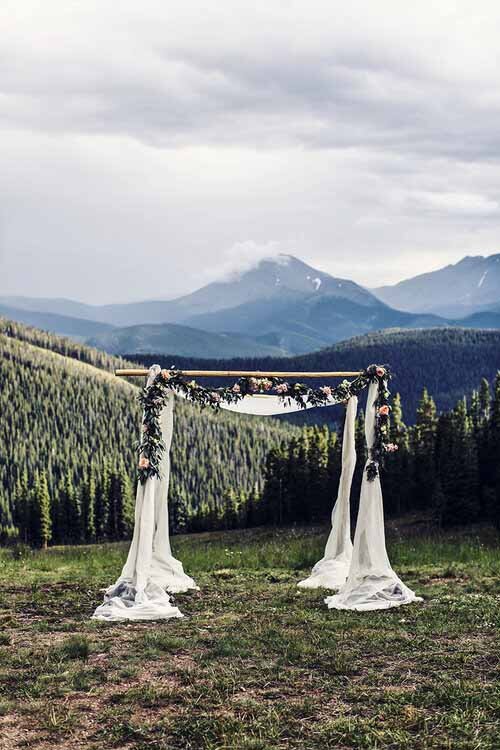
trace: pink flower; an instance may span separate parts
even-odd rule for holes
[[[376,371],[377,376],[382,377],[386,374],[386,372],[385,368],[379,367],[378,368],[377,366]]]
[[[284,394],[288,392],[289,388],[287,383],[281,383],[276,386],[276,392],[279,394]]]
[[[248,383],[250,390],[254,391],[257,390],[258,386],[258,381],[256,378],[252,377],[251,376],[248,380]]]
[[[393,443],[389,443],[385,445],[385,448],[387,452],[396,452],[398,449],[398,445],[397,445]]]
[[[161,369],[161,375],[164,380],[169,380],[170,378],[170,373],[167,369],[163,369],[162,371]]]
[[[382,416],[387,416],[389,413],[389,407],[388,405],[384,405],[379,408],[379,414]]]
[[[272,388],[272,384],[273,385],[271,380],[266,378],[264,378],[260,380],[260,386],[262,390],[268,391]]]
[[[323,386],[319,389],[326,397],[331,396],[332,392],[332,391],[331,387],[327,386]]]
[[[221,401],[221,397],[219,393],[215,392],[211,392],[210,394],[212,401],[218,403]]]
[[[140,459],[138,465],[140,469],[148,469],[150,465],[150,463],[149,459],[143,456],[142,455]]]
[[[233,385],[232,390],[233,393],[240,393],[241,389],[239,383],[238,385],[237,383]]]

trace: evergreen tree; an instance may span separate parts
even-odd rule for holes
[[[451,434],[448,448],[450,473],[445,491],[446,500],[442,516],[443,525],[467,524],[475,521],[479,513],[478,476],[477,451],[473,438],[473,432],[471,422],[468,416],[465,396],[458,403],[451,416]],[[446,450],[445,444],[442,450]]]
[[[83,536],[83,540],[88,543],[94,542],[96,538],[95,511],[95,480],[94,473],[91,466],[89,470],[88,477],[80,484],[80,503],[82,522]]]
[[[413,508],[425,508],[434,493],[436,480],[435,451],[437,421],[436,406],[432,398],[424,388],[417,410],[417,416],[413,434],[414,470],[414,485]]]
[[[111,473],[108,459],[105,459],[101,472],[101,476],[96,483],[95,496],[95,519],[96,537],[98,541],[102,541],[108,538],[109,520],[110,511],[109,510],[109,500],[111,480]]]
[[[82,523],[82,516],[81,512],[80,501],[73,482],[73,478],[69,469],[65,475],[62,484],[61,491],[59,494],[58,502],[60,506],[60,515],[64,520],[64,533],[63,538],[66,543],[78,543],[82,541],[83,532]]]
[[[412,468],[410,460],[410,433],[404,421],[400,394],[396,393],[393,400],[389,432],[389,441],[396,445],[399,450],[388,455],[386,462],[387,467],[383,476],[384,506],[388,515],[398,515],[411,509],[413,496],[412,473]]]
[[[30,506],[31,510],[30,516],[31,520],[31,527],[30,540],[34,545],[46,549],[51,538],[51,525],[50,506],[51,502],[48,487],[46,473],[42,472],[36,475],[35,481],[32,489]]]
[[[307,456],[308,472],[308,493],[310,512],[310,518],[313,520],[323,520],[327,518],[331,512],[331,499],[328,494],[328,430],[325,426],[321,428],[315,426],[309,430],[309,439]]]
[[[13,521],[18,528],[21,540],[28,544],[29,540],[30,518],[30,498],[29,485],[27,471],[24,470],[21,477],[17,478],[12,499],[13,513]]]
[[[224,529],[235,529],[238,525],[238,508],[236,494],[231,488],[224,493],[223,504],[224,510],[223,517]]]

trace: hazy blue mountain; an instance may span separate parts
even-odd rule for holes
[[[199,328],[212,331],[222,330],[249,335],[259,330],[260,337],[292,353],[306,353],[359,334],[385,328],[404,327],[408,328],[431,327],[447,323],[443,319],[432,315],[417,315],[394,310],[379,302],[367,306],[329,293],[317,297],[308,296],[292,300],[261,300],[230,309],[193,317],[190,322]]]
[[[148,301],[119,305],[91,306],[63,299],[10,298],[34,315],[37,308],[46,315],[65,310],[78,313],[80,324],[62,328],[59,322],[7,313],[13,318],[85,340],[110,352],[131,353],[154,352],[193,354],[201,356],[232,356],[269,353],[300,354],[313,351],[360,334],[391,328],[424,328],[453,325],[475,328],[500,328],[500,256],[465,258],[458,264],[402,282],[394,287],[382,287],[376,290],[381,299],[354,282],[325,274],[290,255],[280,255],[274,258],[261,260],[254,267],[205,286],[192,293],[173,300]],[[103,321],[109,328],[86,333],[83,319]],[[188,327],[183,333],[172,324]],[[431,311],[440,309],[443,316]]]
[[[32,311],[48,313],[90,320],[103,321],[96,313],[99,308],[66,298],[45,298],[18,296],[5,296],[0,296],[0,304],[18,310]]]
[[[431,312],[449,317],[460,318],[493,306],[500,307],[500,253],[489,256],[467,256],[454,265],[449,265],[436,271],[422,274],[402,281],[393,286],[383,286],[373,290],[379,299],[391,306],[403,310],[414,312]]]
[[[187,324],[193,316],[230,308],[260,300],[290,300],[328,294],[368,306],[380,304],[375,296],[367,290],[351,281],[331,276],[316,269],[289,255],[279,255],[274,258],[261,260],[254,268],[233,274],[223,280],[211,283],[191,293],[172,300],[153,300],[134,303],[94,306],[63,299],[42,299],[22,297],[0,297],[0,302],[13,307],[69,315],[124,326],[146,323],[178,322]]]
[[[112,326],[108,324],[92,321],[70,316],[45,312],[34,311],[27,309],[19,309],[0,304],[0,316],[57,334],[68,336],[76,340],[84,341],[88,338],[101,333],[112,330]]]
[[[87,343],[111,354],[138,354],[152,352],[157,352],[162,354],[174,352],[181,356],[233,357],[238,356],[282,356],[289,353],[279,347],[241,335],[234,334],[212,333],[177,324],[154,324],[116,328],[87,339]]]

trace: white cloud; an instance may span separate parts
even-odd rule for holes
[[[0,6],[2,85],[0,96],[0,188],[3,198],[0,213],[0,292],[71,296],[96,301],[172,296],[275,251],[293,253],[332,273],[375,285],[459,259],[463,255],[497,251],[500,137],[497,125],[499,112],[497,36],[500,8],[496,2],[445,1],[411,5],[389,0],[381,4],[338,0],[249,3],[244,0],[222,0],[218,3],[112,0],[7,0]]]

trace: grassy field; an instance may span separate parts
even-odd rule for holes
[[[500,747],[499,633],[500,611],[500,548],[494,535],[423,537],[392,529],[389,546],[392,563],[402,578],[425,598],[425,602],[376,614],[328,611],[322,603],[325,592],[300,592],[295,584],[321,554],[325,539],[324,529],[216,533],[174,538],[174,551],[201,586],[201,591],[175,597],[186,618],[163,623],[101,624],[88,618],[102,598],[102,589],[117,577],[127,548],[123,545],[52,549],[45,553],[0,550],[0,749],[17,748],[128,748],[164,750],[242,750],[360,748],[440,748],[482,750]]]

